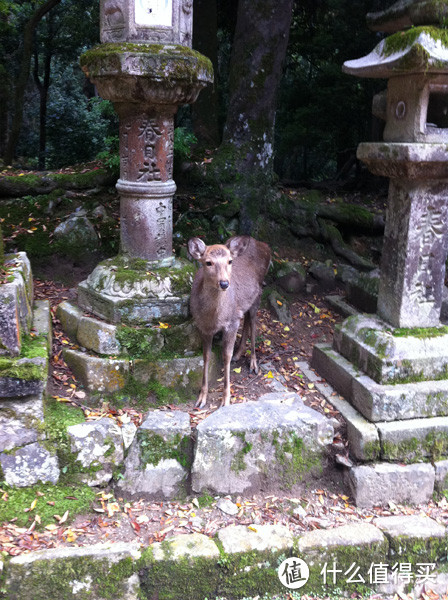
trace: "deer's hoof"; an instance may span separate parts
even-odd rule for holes
[[[203,398],[200,396],[196,402],[195,405],[196,408],[203,408],[206,404],[206,398],[207,397]]]

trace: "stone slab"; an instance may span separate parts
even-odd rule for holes
[[[79,345],[98,354],[107,355],[115,355],[120,354],[121,348],[117,338],[117,326],[86,316],[82,316],[79,321],[77,331],[76,338]]]
[[[325,296],[326,303],[330,305],[332,309],[343,317],[347,317],[359,314],[359,312],[356,308],[352,306],[346,301],[344,296],[333,294],[331,295]]]
[[[71,349],[64,349],[63,353],[64,359],[73,371],[75,375],[89,391],[106,392],[113,392],[122,389],[125,385],[129,370],[129,361],[122,359],[115,359],[96,357],[83,352]]]
[[[131,497],[144,497],[154,499],[165,499],[174,498],[186,493],[186,485],[192,458],[192,445],[190,419],[188,413],[177,411],[170,412],[157,410],[149,412],[145,420],[138,429],[125,460],[125,470],[122,479],[118,482],[117,487],[121,494]]]
[[[273,393],[262,397],[257,401],[223,407],[205,419],[197,428],[197,441],[192,472],[192,489],[197,492],[207,490],[217,493],[251,493],[280,487],[288,490],[303,486],[305,482],[319,477],[325,464],[325,446],[331,443],[333,438],[333,428],[329,420],[303,404],[299,396],[289,393]]]
[[[448,543],[445,527],[427,516],[412,515],[382,517],[374,519],[374,525],[384,532],[389,541],[389,554],[391,559],[400,562],[410,562],[414,564],[420,562],[436,562],[446,556]]]
[[[190,562],[197,558],[203,558],[218,559],[220,555],[219,550],[215,542],[207,536],[199,533],[175,536],[167,540],[163,543],[155,543],[151,545],[153,558],[156,562],[167,560],[171,561],[186,560]]]
[[[225,552],[229,554],[256,551],[264,552],[269,551],[273,552],[282,550],[286,552],[292,549],[293,545],[293,536],[290,530],[286,526],[278,525],[267,525],[253,524],[249,527],[244,525],[233,525],[219,530],[217,536]]]
[[[435,487],[436,491],[441,492],[448,489],[448,459],[444,459],[446,460],[441,460],[434,463],[435,469]]]
[[[390,501],[395,503],[410,504],[414,505],[427,502],[431,499],[434,490],[435,472],[433,465],[422,463],[413,464],[405,466],[397,464],[385,463],[375,463],[369,466],[364,465],[351,468],[348,474],[347,482],[356,505],[361,508],[369,508],[386,504]]]
[[[157,360],[150,360],[138,359],[134,360],[134,366],[133,375],[137,381],[145,384],[151,381],[155,381],[165,387],[172,389],[184,398],[194,399],[199,392],[201,387],[204,361],[202,355],[197,356]],[[211,387],[218,377],[218,363],[215,352],[212,352],[209,367],[209,378]]]
[[[369,523],[356,523],[325,530],[321,530],[317,529],[303,534],[297,540],[296,547],[300,554],[308,555],[315,554],[321,558],[324,553],[325,557],[332,553],[335,549],[343,547],[348,548],[353,546],[359,551],[364,551],[371,547],[387,548],[386,539],[380,529]]]
[[[332,348],[324,344],[316,344],[313,349],[312,365],[320,374],[327,381],[367,419],[373,422],[441,416],[448,416],[448,380],[428,381],[394,385],[380,385],[354,367],[351,363]]]
[[[429,457],[434,460],[448,454],[448,417],[433,417],[435,418],[417,419],[376,424],[381,438],[381,451],[382,459],[388,461],[417,462]]]
[[[0,400],[0,452],[6,451],[39,441],[45,438],[45,434],[42,425],[44,419],[43,402],[43,394],[20,399]]]
[[[137,544],[119,542],[112,544],[97,544],[92,546],[59,548],[23,554],[12,558],[8,566],[6,584],[9,600],[23,600],[27,598],[78,599],[105,600],[113,597],[122,600],[138,600],[140,588],[138,574],[132,573],[141,554]]]
[[[51,355],[52,343],[52,322],[50,304],[48,300],[35,300],[33,310],[33,315],[32,328],[35,333],[46,338],[48,351]]]
[[[7,453],[0,453],[0,463],[6,484],[17,487],[27,487],[35,484],[40,481],[44,483],[57,483],[60,473],[56,454],[52,454],[43,446],[36,442]]]
[[[71,450],[76,455],[76,459],[81,467],[79,475],[79,480],[91,486],[107,485],[112,478],[114,468],[120,465],[124,458],[123,437],[120,429],[114,420],[105,417],[96,421],[82,423],[67,427],[67,434],[70,440]]]
[[[425,337],[418,335],[404,335],[404,330],[396,330],[377,317],[358,315],[346,319],[335,331],[333,348],[353,364],[357,368],[378,383],[382,384],[439,379],[446,379],[448,372],[448,334],[441,329],[437,335],[429,334]],[[400,335],[393,335],[393,331],[400,331]],[[438,328],[434,328],[434,334]]]
[[[0,370],[0,398],[14,398],[38,395],[42,393],[46,388],[47,382],[47,370],[48,362],[47,358],[40,357],[34,358],[20,358],[14,359],[7,365],[5,370]],[[15,377],[15,370],[24,376],[19,377]],[[8,372],[12,372],[13,376],[8,376]]]
[[[65,334],[72,339],[76,341],[79,323],[84,313],[78,306],[68,301],[64,301],[58,305],[56,312],[56,316],[61,323],[62,328]]]

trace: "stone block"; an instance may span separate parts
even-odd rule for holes
[[[393,328],[378,317],[369,317],[362,314],[347,318],[335,332],[333,348],[364,373],[379,384],[398,383],[439,379],[446,379],[448,374],[448,335],[444,328],[433,327],[426,330]]]
[[[445,559],[448,545],[445,527],[427,516],[408,515],[400,516],[377,517],[373,523],[387,536],[389,543],[389,556],[392,561],[403,563],[407,562],[415,564],[421,562],[430,563]]]
[[[2,284],[0,291],[0,355],[7,355],[16,356],[20,354],[21,344],[21,335],[29,333],[32,322],[33,281],[29,261],[24,251],[16,254],[6,255],[5,264],[8,270],[7,283]]]
[[[3,359],[0,365],[0,398],[14,398],[23,397],[41,394],[45,389],[47,384],[47,374],[48,362],[47,358],[40,357],[34,358],[19,358]]]
[[[67,427],[67,433],[70,439],[71,451],[76,454],[76,459],[81,466],[79,470],[79,480],[91,486],[107,485],[112,478],[114,468],[122,463],[124,456],[123,439],[121,430],[113,419],[103,418],[96,421],[82,423]]]
[[[21,600],[25,598],[78,599],[105,600],[113,597],[122,600],[138,600],[140,588],[136,565],[141,555],[137,544],[119,542],[112,544],[98,544],[91,546],[58,548],[23,554],[13,557],[9,563],[5,584],[8,600]]]
[[[381,451],[382,459],[388,461],[417,462],[429,457],[436,460],[448,454],[448,417],[433,417],[435,418],[418,419],[381,423],[377,423],[378,430],[381,438]]]
[[[218,539],[222,545],[223,550],[228,554],[234,554],[253,551],[266,552],[290,551],[293,546],[293,537],[291,532],[287,527],[280,525],[266,525],[254,524],[249,527],[242,525],[233,525],[219,530],[217,535]]]
[[[33,331],[39,336],[45,337],[47,346],[49,356],[51,354],[52,346],[52,322],[50,304],[48,300],[36,300],[34,303],[32,327]]]
[[[345,419],[347,427],[347,436],[349,443],[350,454],[359,461],[373,461],[380,458],[380,439],[377,427],[365,419],[346,401],[340,397],[334,396],[328,399]]]
[[[37,442],[23,447],[8,453],[0,453],[0,463],[6,484],[17,487],[26,487],[34,485],[40,481],[43,483],[57,483],[60,474],[57,456],[50,453],[47,449]]]
[[[258,401],[223,407],[205,419],[197,428],[197,441],[192,472],[192,489],[197,492],[208,490],[215,493],[252,493],[281,488],[287,490],[299,488],[306,482],[320,476],[325,465],[325,446],[333,440],[333,427],[325,417],[304,405],[298,396],[287,394],[270,394]]]
[[[334,294],[330,294],[332,295],[325,296],[325,300],[330,306],[333,310],[345,318],[351,316],[359,314],[358,310],[346,302],[345,297],[340,295]]]
[[[64,359],[73,371],[75,375],[89,391],[108,392],[118,391],[124,387],[129,373],[129,361],[121,359],[114,359],[95,357],[83,352],[71,349],[64,349]]]
[[[138,430],[125,461],[125,468],[124,477],[118,482],[117,487],[122,494],[132,497],[163,498],[174,498],[180,495],[185,495],[187,479],[192,458],[192,447],[190,419],[188,414],[179,411],[169,412],[156,410],[149,412],[145,420]]]
[[[436,491],[441,492],[448,490],[448,461],[446,458],[445,460],[441,460],[434,463],[435,469],[435,487]]]
[[[83,311],[76,305],[68,301],[64,301],[58,305],[56,312],[56,316],[61,323],[62,328],[65,334],[73,340],[77,340],[77,334],[79,323],[83,315]]]
[[[192,562],[198,558],[202,558],[219,559],[220,555],[219,550],[215,542],[207,536],[199,533],[192,533],[194,534],[176,536],[167,540],[163,543],[155,543],[151,545],[153,558],[157,562],[166,560],[173,561],[178,561],[183,559]]]
[[[281,264],[281,265],[276,274],[276,282],[285,292],[295,294],[302,292],[305,288],[306,280],[306,272],[303,266],[300,262],[286,261]]]
[[[145,384],[151,381],[154,381],[167,388],[172,389],[174,393],[184,399],[194,399],[200,390],[201,386],[203,369],[203,355],[191,357],[167,359],[154,361],[150,360],[138,359],[134,360],[134,369],[133,374],[136,380]],[[213,385],[218,373],[216,355],[212,352],[209,368],[209,374],[210,384]]]
[[[27,397],[23,399],[0,400],[0,452],[11,450],[44,439],[45,435],[42,425],[44,419],[43,404],[43,394],[35,396]]]
[[[115,355],[120,354],[121,347],[117,339],[117,327],[94,318],[82,316],[79,321],[76,338],[80,346],[99,354],[106,355]]]
[[[354,367],[350,362],[333,349],[323,344],[316,344],[313,350],[312,365],[319,373],[323,377],[368,420],[373,422],[411,419],[423,417],[448,416],[448,380],[415,382],[396,385],[380,385]]]
[[[391,501],[395,503],[410,504],[414,505],[429,501],[434,491],[435,471],[432,465],[424,463],[411,464],[406,466],[397,464],[383,463],[377,463],[369,466],[364,465],[350,468],[348,479],[348,484],[356,505],[361,508],[371,508],[375,506],[384,505]]]
[[[306,589],[326,591],[318,596],[327,596],[329,589],[336,587],[344,589],[343,579],[354,563],[359,570],[359,574],[368,582],[368,571],[372,564],[386,563],[388,554],[388,542],[383,533],[373,525],[366,523],[357,523],[325,530],[315,530],[302,534],[296,541],[294,555],[298,556],[306,562],[310,570],[310,577]],[[331,569],[339,570],[334,582],[332,574],[328,573],[325,581],[323,570],[326,562]]]

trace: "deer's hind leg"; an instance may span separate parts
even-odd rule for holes
[[[244,317],[244,319],[241,339],[239,343],[238,348],[233,356],[232,361],[238,361],[242,357],[245,352],[246,348],[246,344],[249,333],[250,327],[250,319],[248,311]]]
[[[257,375],[259,371],[256,355],[256,334],[257,314],[258,306],[259,308],[260,296],[254,303],[246,315],[248,318],[248,329],[250,330],[251,348],[250,367],[250,371],[252,371]]]

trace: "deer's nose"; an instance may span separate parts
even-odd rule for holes
[[[225,280],[220,280],[222,281],[219,281],[220,288],[223,290],[226,290],[229,286],[229,281]]]

